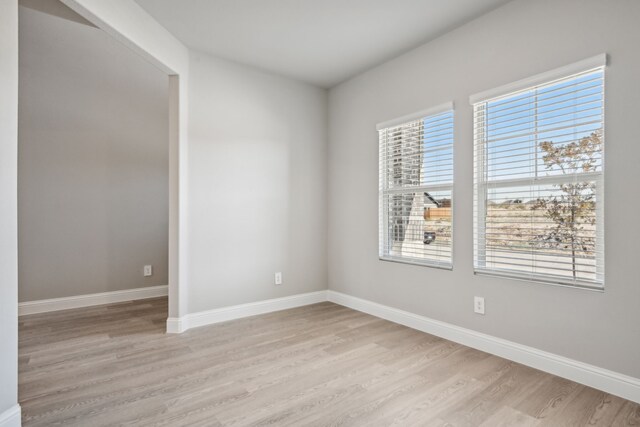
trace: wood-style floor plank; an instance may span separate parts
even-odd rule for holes
[[[323,303],[194,329],[179,335],[164,334],[167,306],[166,297],[139,301],[25,316],[19,320],[19,395],[25,426],[73,425],[80,426],[244,426],[267,425],[290,426],[534,426],[640,426],[640,405],[455,343],[330,303]]]

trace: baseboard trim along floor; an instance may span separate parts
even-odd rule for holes
[[[556,375],[621,397],[635,402],[640,403],[640,379],[605,369],[575,360],[444,322],[331,290],[300,294],[193,313],[179,318],[167,318],[167,333],[182,333],[192,328],[328,301],[418,330]],[[29,302],[19,304],[19,314],[22,315],[117,302],[163,296],[167,295],[167,285],[154,287]]]
[[[0,427],[21,427],[21,408],[19,404],[15,404],[15,405],[1,413],[0,414]]]
[[[18,306],[19,315],[25,315],[49,312],[68,309],[85,307],[127,301],[165,296],[168,294],[168,286],[166,285],[148,287],[82,295],[50,299],[39,300],[19,303]]]
[[[544,371],[618,396],[635,402],[640,403],[640,379],[598,367],[558,355],[451,324],[331,290],[289,296],[194,313],[178,318],[168,318],[167,323],[167,333],[180,333],[192,328],[322,302],[328,301],[418,330]]]
[[[629,376],[520,344],[433,319],[338,292],[329,290],[327,294],[328,301],[418,330],[531,367],[598,389],[640,404],[640,379]]]
[[[327,301],[327,291],[322,291],[300,294],[238,305],[193,313],[179,318],[169,318],[167,321],[167,333],[180,333],[192,328],[218,323],[241,318],[278,311]]]

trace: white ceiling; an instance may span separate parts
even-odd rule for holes
[[[141,6],[188,47],[220,57],[305,81],[323,87],[330,87],[442,34],[509,1],[505,0],[136,0]]]

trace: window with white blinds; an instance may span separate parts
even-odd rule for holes
[[[452,198],[453,176],[453,104],[447,104],[431,110],[378,125],[379,139],[379,253],[380,259],[446,268],[452,268]]]
[[[600,289],[604,287],[604,184],[604,56],[583,62],[584,68],[551,79],[504,95],[472,101],[474,110],[475,177],[474,184],[474,258],[476,272],[545,282]]]

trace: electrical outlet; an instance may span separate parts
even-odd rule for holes
[[[150,265],[145,265],[144,267],[144,271],[143,273],[145,277],[152,276],[152,266]]]
[[[484,297],[480,297],[476,296],[474,298],[474,311],[475,313],[484,315],[485,313],[485,301]]]
[[[280,272],[276,272],[275,275],[275,285],[282,285],[282,273]]]

